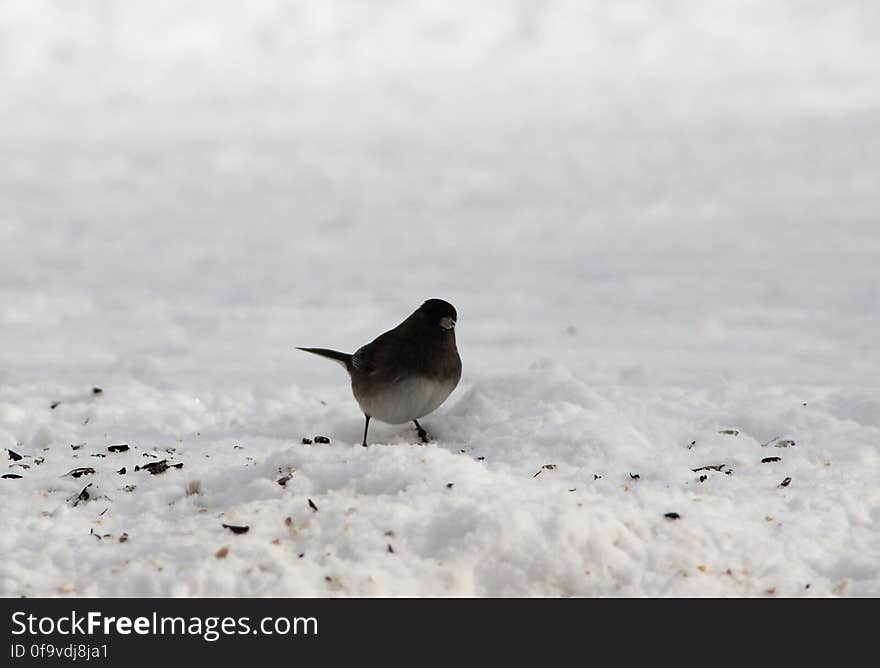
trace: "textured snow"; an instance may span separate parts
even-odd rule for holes
[[[0,479],[0,594],[7,596],[446,595],[507,596],[880,596],[880,189],[880,8],[861,2],[559,2],[553,3],[239,2],[63,3],[33,0],[0,7],[0,439],[3,472],[23,477]],[[442,407],[421,421],[436,440],[420,446],[413,428],[371,424],[371,448],[360,448],[363,421],[342,370],[293,346],[324,346],[352,352],[433,296],[457,306],[463,382]],[[156,475],[134,468],[164,459],[184,465]],[[77,467],[94,467],[93,475],[65,475]],[[222,524],[251,527],[236,536]],[[320,434],[331,444],[302,444]]]

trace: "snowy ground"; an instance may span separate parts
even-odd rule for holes
[[[880,189],[880,10],[868,2],[481,3],[239,3],[235,2],[61,3],[33,0],[0,6],[0,438],[5,476],[0,482],[0,593],[6,596],[531,595],[880,596]],[[362,419],[339,367],[294,350],[295,344],[353,349],[395,324],[429,296],[455,303],[464,373],[459,390],[424,424],[437,440],[419,447],[412,429],[374,424],[370,449],[359,447]],[[153,475],[137,467],[164,459],[184,466]],[[319,434],[331,444],[301,444]],[[237,535],[222,524],[250,527]]]

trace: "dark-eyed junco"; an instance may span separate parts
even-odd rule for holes
[[[430,299],[396,327],[350,354],[322,348],[297,348],[330,359],[343,365],[351,377],[352,392],[365,415],[363,447],[367,447],[367,434],[371,417],[393,425],[414,421],[421,441],[427,442],[429,437],[417,420],[438,408],[452,392],[459,382],[462,367],[455,340],[456,310],[450,303],[439,299]]]

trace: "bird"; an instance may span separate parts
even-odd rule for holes
[[[455,331],[457,312],[453,305],[441,299],[428,299],[408,317],[396,326],[350,354],[324,348],[297,347],[297,349],[329,359],[342,365],[350,376],[352,392],[365,417],[365,426],[362,446],[366,448],[370,420],[374,419],[390,424],[414,423],[419,437],[423,443],[429,442],[428,434],[418,420],[438,408],[455,389],[461,377],[462,365],[456,344]]]

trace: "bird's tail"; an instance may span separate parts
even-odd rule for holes
[[[352,354],[344,353],[328,349],[318,348],[311,348],[297,347],[297,349],[327,358],[340,364],[350,373],[352,369]]]

